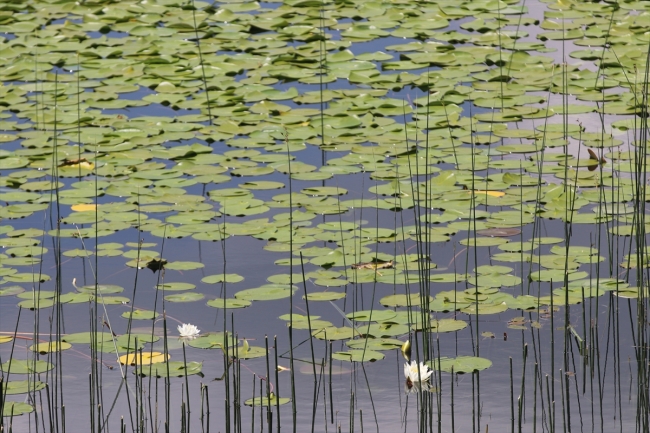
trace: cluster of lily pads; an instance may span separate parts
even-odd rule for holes
[[[0,55],[7,65],[0,73],[0,200],[6,204],[0,210],[0,296],[16,296],[19,308],[37,310],[67,303],[128,303],[121,286],[101,284],[60,290],[38,266],[55,252],[43,246],[52,238],[63,240],[65,258],[93,257],[133,268],[193,272],[205,264],[168,258],[155,240],[225,242],[231,237],[248,236],[266,243],[264,249],[276,254],[275,266],[307,264],[305,301],[335,301],[347,297],[346,286],[368,284],[394,288],[400,293],[380,297],[383,308],[348,312],[349,326],[338,327],[329,321],[292,312],[279,318],[321,340],[344,340],[347,348],[331,355],[336,361],[377,361],[404,343],[398,337],[414,332],[454,333],[468,326],[460,314],[479,315],[577,303],[610,291],[629,299],[648,294],[616,278],[594,280],[584,268],[607,259],[596,248],[549,236],[514,240],[520,228],[555,218],[571,224],[608,224],[608,231],[617,238],[649,233],[650,226],[636,223],[640,209],[629,204],[639,193],[638,167],[645,167],[647,143],[635,137],[648,106],[642,106],[650,29],[650,9],[645,2],[545,1],[544,17],[529,17],[528,7],[512,0],[415,3],[411,1],[329,2],[302,0],[262,3],[246,1],[215,2],[170,0],[59,2],[28,0],[0,5]],[[168,361],[168,354],[141,350],[159,337],[143,334],[80,333],[31,346],[34,353],[45,354],[95,342],[97,351],[124,354],[119,360],[148,376],[200,374],[200,362]],[[157,286],[168,302],[206,302],[209,307],[232,310],[295,295],[304,276],[289,268],[259,287],[240,287],[245,277],[232,273],[205,276],[201,283],[237,285],[233,297],[207,299],[188,281],[163,281]],[[407,253],[413,245],[457,241],[463,248],[488,250],[491,262],[519,264],[477,266],[471,274],[439,271],[427,255]],[[239,360],[264,357],[266,350],[222,333],[208,333],[186,343],[193,348],[225,350],[224,340]],[[488,359],[457,357],[428,361],[431,368],[461,373],[489,368]],[[2,364],[4,374],[44,373],[54,367],[49,361],[11,359]],[[359,212],[408,215],[408,222],[372,226],[362,221]],[[44,382],[8,381],[2,392],[16,394],[43,389]],[[155,320],[161,312],[137,309],[121,314],[127,320]],[[627,269],[648,265],[647,254],[623,256],[620,265]],[[5,405],[2,416],[34,409],[18,402]],[[543,293],[531,289],[537,282],[566,284]],[[124,242],[122,236],[136,231],[150,242]],[[612,120],[607,126],[577,123],[599,116]],[[351,269],[356,263],[390,263],[394,266]],[[53,216],[59,223],[44,230],[43,215]],[[384,51],[368,51],[366,43],[380,43]],[[566,59],[557,60],[556,46],[566,48]],[[250,404],[269,404],[268,396]],[[0,344],[13,341],[2,334]]]

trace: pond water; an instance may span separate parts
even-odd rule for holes
[[[510,0],[322,2],[318,0],[287,0],[283,2],[154,0],[59,2],[28,0],[0,5],[0,79],[0,342],[2,431],[199,431],[610,432],[650,432],[648,377],[647,119],[650,12],[647,2],[521,1]]]

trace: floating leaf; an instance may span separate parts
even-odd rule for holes
[[[467,322],[462,320],[452,319],[439,319],[441,320],[432,319],[427,329],[431,332],[443,333],[450,332],[455,332],[463,329],[468,326]],[[411,328],[418,331],[422,330],[424,328],[420,325],[412,325]]]
[[[344,298],[346,296],[345,293],[339,292],[310,292],[306,296],[302,296],[304,300],[305,298],[310,301],[333,301]]]
[[[119,357],[119,361],[122,365],[139,366],[147,365],[164,362],[170,358],[169,354],[165,355],[160,352],[141,352],[137,354],[131,354],[123,355]]]
[[[44,373],[54,368],[54,365],[46,361],[41,360],[35,361],[33,359],[25,360],[10,359],[1,365],[0,368],[4,373],[19,374]]]
[[[226,299],[220,298],[216,298],[218,299],[210,300],[206,304],[211,307],[218,308],[224,309],[222,308],[232,309],[243,308],[247,307],[251,305],[251,301],[243,299],[239,299],[227,298]]]
[[[121,316],[127,319],[140,320],[151,320],[155,319],[161,315],[155,311],[143,310],[139,309],[132,312],[128,311],[124,312]]]
[[[160,284],[156,285],[157,290],[172,291],[178,291],[191,290],[197,287],[193,284],[184,282],[165,282],[164,284]]]
[[[79,343],[82,344],[90,344],[93,339],[93,335],[89,332],[81,332],[61,336],[61,341],[73,344]],[[94,335],[96,341],[100,342],[105,341],[113,341],[113,336],[111,333],[103,332],[99,332]]]
[[[173,262],[169,262],[164,264],[165,269],[182,271],[185,270],[191,270],[203,268],[205,265],[199,262],[183,261],[175,261]]]
[[[46,384],[39,381],[26,380],[22,381],[13,381],[3,382],[2,392],[7,395],[24,394],[24,393],[33,392],[39,391],[45,388]]]
[[[223,331],[217,333],[209,333],[201,336],[189,341],[187,344],[192,347],[204,349],[218,349],[225,348],[224,343],[225,343]],[[232,351],[236,343],[234,336],[228,333],[227,336],[228,340],[227,344],[228,344],[229,351]]]
[[[368,349],[352,349],[352,350],[341,352],[334,352],[331,358],[339,360],[353,362],[374,362],[383,359],[385,355],[380,352]]]
[[[245,279],[241,275],[235,274],[218,274],[214,275],[210,275],[205,277],[201,279],[202,282],[208,284],[213,284],[225,282],[230,283],[235,283],[243,281]]]
[[[69,349],[73,346],[69,343],[65,342],[58,342],[48,342],[40,343],[30,346],[29,349],[35,352],[42,354],[57,352]]]
[[[5,401],[3,407],[2,417],[9,417],[18,416],[29,413],[34,411],[34,407],[26,403],[9,401]]]
[[[273,392],[267,397],[258,397],[252,398],[245,400],[244,404],[248,406],[274,407],[279,404],[279,405],[283,405],[288,403],[292,400],[289,398],[278,398]]]
[[[192,302],[201,300],[205,297],[202,293],[190,292],[184,292],[186,293],[181,293],[169,295],[165,295],[165,300],[169,302]]]
[[[427,365],[434,370],[440,370],[444,372],[453,372],[458,374],[462,374],[485,370],[493,364],[490,360],[483,358],[471,356],[460,356],[456,358],[450,358],[442,357],[438,360],[436,359],[427,362]]]
[[[137,373],[144,377],[152,376],[153,377],[182,377],[197,374],[202,376],[202,362],[188,362],[186,363],[182,361],[168,361],[148,365],[142,367],[137,370]]]
[[[284,299],[292,295],[297,290],[296,286],[292,287],[288,285],[274,284],[266,284],[256,288],[244,290],[235,293],[235,298],[250,301],[260,301]]]

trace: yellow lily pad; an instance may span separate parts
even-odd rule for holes
[[[169,354],[166,355],[160,352],[144,352],[146,353],[141,353],[124,355],[119,357],[119,362],[123,365],[128,365],[132,366],[141,365],[147,365],[164,362],[170,358]]]

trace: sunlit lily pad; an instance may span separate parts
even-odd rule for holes
[[[65,342],[47,342],[43,343],[40,343],[30,346],[29,350],[43,354],[57,352],[69,349],[73,346],[69,343]]]
[[[131,354],[123,355],[119,357],[119,361],[122,365],[139,366],[147,365],[164,362],[170,358],[169,354],[165,355],[160,352],[148,352],[144,351],[137,354]]]

